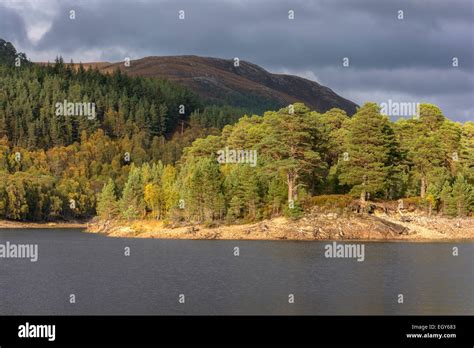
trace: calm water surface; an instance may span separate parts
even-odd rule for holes
[[[204,241],[109,238],[100,235],[88,234],[76,229],[0,230],[0,243],[38,243],[39,257],[37,263],[24,259],[0,259],[0,315],[91,314],[318,314],[326,315],[355,314],[474,314],[474,243],[365,243],[365,262],[358,262],[354,259],[330,259],[324,257],[324,242],[258,241]],[[76,294],[76,304],[69,304],[69,294]],[[295,294],[295,304],[288,304],[288,294]],[[397,294],[404,294],[404,304],[397,304]],[[452,256],[453,246],[459,247],[459,257]],[[185,294],[185,304],[178,303],[179,294]],[[240,247],[240,257],[233,256],[235,246]],[[131,256],[124,256],[124,247],[130,247]]]

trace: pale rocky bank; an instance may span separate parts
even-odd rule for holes
[[[222,225],[210,228],[200,224],[188,224],[165,226],[162,221],[155,220],[111,221],[95,220],[88,224],[87,231],[93,233],[103,233],[111,237],[126,237],[172,239],[217,239],[240,240],[350,240],[413,241],[474,240],[474,219],[469,217],[461,218],[451,218],[435,216],[430,217],[423,214],[414,213],[402,216],[382,213],[339,215],[332,213],[325,213],[314,210],[297,220],[280,217],[253,223],[236,225]]]

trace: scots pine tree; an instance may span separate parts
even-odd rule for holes
[[[116,190],[115,185],[111,177],[104,186],[102,190],[99,194],[97,200],[97,206],[96,208],[98,216],[104,219],[110,219],[116,216],[118,212],[117,201],[115,190]]]
[[[393,156],[395,143],[394,135],[390,127],[388,119],[380,114],[378,105],[372,103],[368,103],[361,107],[353,117],[350,122],[347,142],[347,160],[340,160],[340,174],[339,179],[342,184],[346,184],[352,186],[351,192],[360,196],[361,201],[365,202],[368,193],[373,196],[384,191],[386,187],[393,165],[390,161]]]

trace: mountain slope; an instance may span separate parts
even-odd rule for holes
[[[117,68],[133,76],[155,77],[174,81],[189,88],[205,99],[238,106],[261,105],[284,106],[296,102],[303,102],[312,109],[323,112],[335,107],[345,110],[350,115],[355,113],[357,105],[350,101],[338,95],[330,89],[315,82],[297,76],[277,74],[273,74],[254,64],[240,60],[240,67],[234,67],[233,60],[193,56],[167,56],[165,57],[148,57],[130,62],[130,67],[125,67],[124,62],[114,63],[94,63],[84,64],[85,68],[90,65],[97,68],[103,72],[112,72]]]

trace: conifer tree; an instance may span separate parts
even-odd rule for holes
[[[317,137],[317,131],[315,113],[311,113],[307,107],[300,103],[295,103],[289,107],[281,110],[277,113],[271,112],[265,113],[261,126],[264,136],[257,148],[262,155],[273,159],[269,163],[267,169],[283,173],[285,175],[288,191],[288,202],[293,202],[297,200],[298,187],[302,185],[301,180],[304,175],[308,175],[323,166],[321,156],[315,145],[315,140]]]
[[[460,162],[462,163],[466,177],[470,182],[470,183],[474,185],[474,122],[466,122],[464,125],[462,130],[461,143],[460,145],[461,149],[459,157],[460,157]]]
[[[127,219],[135,219],[143,216],[145,211],[144,190],[141,176],[140,169],[136,167],[132,164],[128,178],[124,188],[122,197],[120,201],[120,209],[122,216]]]
[[[104,219],[110,219],[116,216],[118,212],[117,201],[115,190],[116,190],[115,185],[112,179],[110,178],[101,191],[98,196],[97,203],[97,208],[96,208],[98,216]]]
[[[359,195],[362,202],[365,202],[368,193],[373,196],[384,191],[388,179],[390,174],[392,163],[390,163],[391,156],[393,156],[395,140],[387,119],[380,114],[378,106],[372,103],[367,103],[357,111],[350,122],[347,143],[347,149],[348,159],[341,161],[341,170],[339,178],[342,184],[346,184],[352,186],[351,192]]]
[[[467,182],[462,174],[458,174],[453,184],[452,189],[452,198],[448,204],[450,205],[449,212],[452,214],[450,215],[463,216],[467,215],[474,207],[474,190],[472,186]]]

